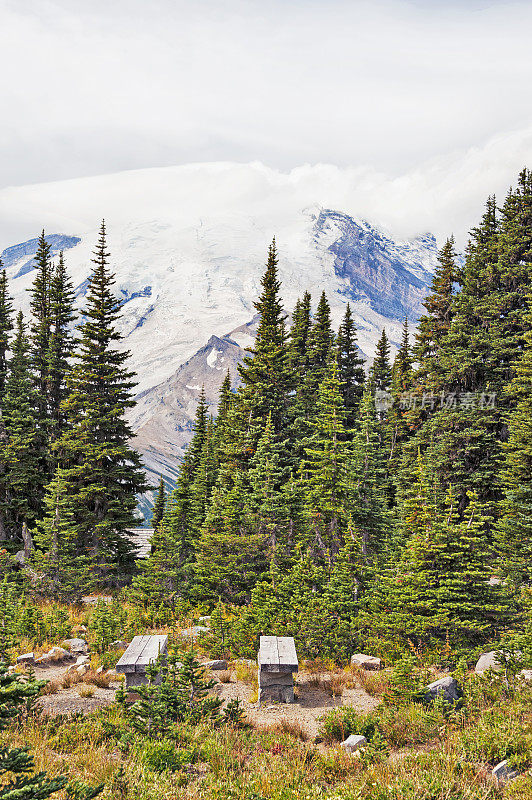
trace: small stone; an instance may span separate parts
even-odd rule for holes
[[[351,658],[351,666],[358,666],[366,670],[382,670],[382,663],[380,658],[375,657],[367,655],[360,653],[356,653]]]
[[[124,640],[117,640],[112,642],[109,646],[112,649],[125,649],[128,647],[128,643]]]
[[[103,666],[99,666],[96,670],[96,674],[99,675],[103,674],[104,670],[104,668]]]
[[[210,622],[211,618],[210,616],[201,616],[203,617],[199,617],[199,622],[201,625],[210,626]]]
[[[88,664],[90,664],[90,656],[86,655],[82,655],[77,658],[77,659],[74,666],[79,667],[77,666]]]
[[[80,625],[79,627],[78,625],[77,631],[82,634],[87,633],[88,628],[84,625]]]
[[[498,786],[504,786],[513,780],[518,777],[519,773],[513,767],[509,765],[507,760],[502,760],[492,771],[492,775]]]
[[[425,702],[433,702],[438,696],[443,696],[448,703],[456,703],[460,698],[460,694],[458,688],[458,684],[455,678],[448,676],[433,682],[426,687],[425,694]]]
[[[35,661],[34,653],[30,651],[30,653],[23,654],[19,656],[18,656],[16,660],[17,664],[33,664]]]
[[[523,681],[527,683],[532,683],[532,669],[523,669],[518,673],[517,677]]]
[[[82,677],[88,673],[89,672],[89,668],[87,664],[83,664],[81,665],[76,667],[75,669],[76,673]]]
[[[50,659],[48,658],[48,654],[44,654],[39,657],[38,657],[34,660],[34,664],[39,667],[44,668],[48,668],[50,665]]]
[[[362,735],[358,735],[352,734],[343,742],[342,742],[341,746],[346,752],[355,753],[367,744],[366,738]]]
[[[212,660],[204,663],[203,666],[207,669],[212,671],[223,670],[227,670],[228,666],[228,662],[225,660]]]

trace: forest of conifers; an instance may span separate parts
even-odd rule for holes
[[[115,324],[120,312],[102,224],[85,306],[76,321],[73,289],[62,257],[53,266],[44,233],[40,241],[28,323],[14,313],[4,271],[0,286],[0,389],[2,412],[0,439],[0,535],[3,541],[2,569],[5,579],[43,595],[73,602],[92,589],[120,591],[166,620],[198,606],[214,610],[213,622],[229,619],[223,647],[238,655],[249,653],[259,632],[294,636],[301,655],[344,657],[363,646],[389,658],[415,648],[441,661],[530,626],[532,548],[532,174],[524,169],[500,206],[491,196],[478,225],[471,231],[464,257],[457,255],[452,236],[443,245],[423,314],[412,333],[405,318],[401,344],[392,364],[387,334],[383,330],[371,368],[366,368],[357,345],[356,325],[348,304],[339,331],[333,330],[327,298],[303,295],[292,310],[283,307],[275,239],[270,247],[256,307],[260,320],[254,347],[239,367],[240,385],[235,390],[227,376],[221,388],[217,416],[211,419],[203,397],[197,409],[193,439],[182,461],[177,487],[166,498],[163,480],[155,501],[151,556],[136,563],[127,530],[136,525],[136,495],[148,488],[123,415],[133,402],[134,382]],[[23,569],[13,555],[23,548],[26,554]]]

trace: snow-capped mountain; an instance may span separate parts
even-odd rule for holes
[[[1,255],[17,305],[27,312],[36,244],[35,235],[44,224],[55,256],[62,248],[76,287],[79,305],[83,305],[100,216],[105,215],[117,293],[122,299],[121,331],[139,380],[137,405],[130,418],[151,478],[163,473],[170,483],[175,479],[178,459],[190,438],[191,421],[202,384],[213,407],[227,367],[236,380],[236,365],[253,339],[256,322],[253,302],[258,296],[268,245],[275,234],[280,257],[279,270],[287,313],[307,288],[315,301],[324,289],[330,301],[334,325],[338,325],[349,300],[357,323],[360,349],[370,360],[383,326],[394,344],[399,342],[402,319],[406,314],[413,323],[419,316],[435,264],[438,247],[430,233],[410,240],[398,240],[361,218],[316,204],[316,197],[293,193],[290,182],[258,165],[196,165],[187,167],[150,170],[0,191],[0,230],[5,230],[16,211],[24,221],[35,221],[33,237],[18,245],[11,242]]]

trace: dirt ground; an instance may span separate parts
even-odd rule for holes
[[[285,720],[290,723],[298,723],[310,739],[317,735],[320,717],[333,707],[344,705],[352,706],[362,713],[366,713],[378,705],[379,699],[369,695],[360,687],[344,690],[342,697],[332,697],[322,689],[309,685],[303,672],[296,678],[296,702],[292,704],[259,704],[250,702],[254,691],[252,687],[243,682],[234,680],[228,683],[217,682],[214,691],[224,703],[236,698],[241,700],[248,720],[256,726],[265,728]],[[116,690],[120,683],[111,683],[110,689],[93,686],[94,696],[87,699],[79,696],[79,688],[84,684],[78,684],[66,689],[59,688],[56,693],[42,696],[39,701],[44,711],[52,715],[80,712],[86,714],[111,704],[114,700]],[[49,668],[36,668],[36,678],[59,682],[66,672],[68,666],[53,666]],[[218,675],[214,671],[211,676],[216,680]]]

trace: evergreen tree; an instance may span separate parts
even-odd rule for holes
[[[71,332],[71,326],[76,318],[74,312],[74,301],[75,295],[72,283],[67,274],[62,251],[51,279],[49,296],[51,328],[47,364],[47,391],[52,439],[56,440],[64,428],[66,423],[63,405],[67,395],[67,377],[70,369],[69,360],[72,356],[74,348],[74,338]]]
[[[43,489],[41,472],[40,445],[38,393],[34,387],[30,366],[30,346],[26,333],[22,313],[18,312],[16,329],[5,392],[3,407],[3,419],[6,435],[1,443],[2,462],[4,469],[2,476],[2,515],[11,537],[21,538],[23,525],[30,526],[40,513]]]
[[[371,381],[375,391],[384,392],[389,392],[392,384],[392,371],[390,363],[390,345],[384,328],[377,344],[376,349],[375,357],[370,371]]]
[[[164,481],[161,475],[160,478],[157,495],[155,500],[151,522],[151,527],[155,530],[157,530],[163,518],[166,505],[166,493]]]
[[[68,428],[55,445],[60,465],[67,465],[64,474],[76,512],[80,547],[90,554],[97,579],[106,584],[122,580],[132,568],[133,549],[126,531],[136,525],[136,494],[146,488],[140,457],[129,445],[132,432],[124,418],[125,411],[132,406],[133,375],[124,366],[130,354],[116,347],[121,337],[116,327],[120,306],[112,291],[114,277],[109,270],[105,226],[103,222],[94,259],[94,270],[90,278],[83,324],[79,327],[80,337],[79,350],[73,367],[68,376],[69,395],[64,404]]]
[[[38,522],[35,538],[36,552],[33,559],[40,575],[40,591],[43,595],[56,598],[69,603],[80,602],[83,593],[90,589],[92,583],[88,559],[78,541],[78,527],[76,523],[76,508],[68,494],[69,486],[65,476],[65,471],[58,467],[53,479],[48,487],[44,501],[46,515]]]
[[[334,335],[331,324],[330,307],[325,292],[322,292],[308,337],[308,358],[307,395],[314,399],[318,388],[326,373],[330,353],[334,343]]]
[[[503,495],[500,508],[501,515],[497,528],[497,539],[503,570],[517,585],[528,584],[532,581],[532,326],[526,337],[526,345],[521,358],[516,367],[514,379],[507,388],[507,393],[515,402],[508,416],[509,435],[507,442],[502,443],[504,458],[501,476]],[[532,323],[532,297],[531,295],[529,317]]]
[[[312,323],[311,314],[311,297],[310,293],[306,291],[303,296],[302,300],[298,299],[292,315],[292,325],[290,331],[290,359],[292,368],[297,376],[298,382],[305,378],[308,366],[309,354],[309,337]]]
[[[6,271],[2,270],[0,273],[0,405],[2,404],[6,385],[8,364],[7,360],[9,348],[10,337],[10,333],[13,329],[13,310],[12,301],[9,295]],[[0,258],[0,270],[3,266]]]
[[[346,411],[346,431],[352,431],[356,423],[358,409],[362,396],[365,382],[364,361],[359,355],[356,336],[356,330],[349,302],[338,334],[337,343],[338,373],[341,386],[341,391]]]
[[[346,447],[344,442],[345,436],[345,410],[340,390],[340,384],[336,359],[331,354],[325,376],[319,387],[315,418],[312,420],[313,434],[305,446],[306,456],[301,465],[301,469],[307,518],[312,538],[311,543],[316,553],[324,556],[330,564],[336,556],[342,543],[343,501],[345,486],[345,461]]]
[[[44,229],[39,238],[35,261],[36,274],[32,285],[30,306],[32,317],[32,321],[30,329],[32,366],[34,371],[36,387],[39,394],[39,404],[41,417],[46,418],[48,411],[49,352],[52,324],[51,300],[50,296],[52,275],[51,247],[46,240]]]

